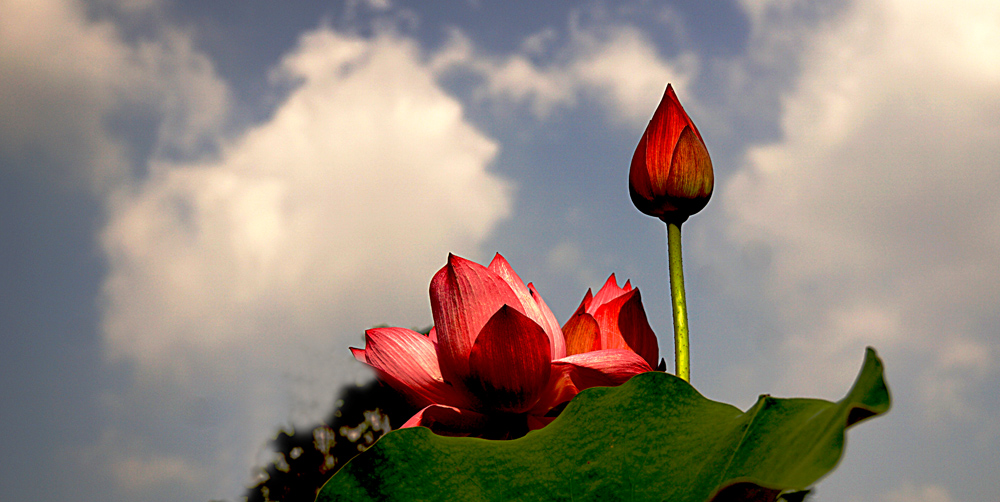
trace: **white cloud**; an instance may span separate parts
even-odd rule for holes
[[[953,502],[954,500],[949,493],[944,487],[937,485],[926,485],[916,486],[911,484],[907,484],[892,491],[881,498],[881,502]]]
[[[573,107],[583,94],[593,96],[605,104],[614,120],[640,124],[648,120],[651,114],[650,103],[658,103],[668,82],[683,91],[697,72],[697,60],[692,53],[686,52],[672,59],[662,57],[655,46],[642,31],[629,25],[587,26],[571,23],[568,36],[564,41],[550,28],[525,39],[520,50],[511,55],[499,58],[478,54],[468,38],[454,30],[450,44],[437,56],[435,67],[438,72],[456,67],[471,70],[484,77],[483,96],[527,105],[538,118],[547,118],[555,109]]]
[[[66,186],[82,186],[104,194],[129,183],[130,153],[127,145],[108,124],[110,120],[127,108],[131,114],[148,114],[163,122],[155,142],[157,148],[189,154],[208,134],[217,131],[228,106],[227,88],[219,81],[210,62],[194,50],[188,35],[168,28],[135,42],[125,42],[116,23],[105,19],[90,19],[83,4],[74,0],[0,1],[0,102],[0,154],[25,169],[48,170],[36,174],[47,179],[59,180]]]
[[[849,384],[865,344],[876,345],[890,361],[889,366],[919,373],[923,394],[950,397],[927,400],[928,412],[963,415],[967,394],[985,381],[996,366],[995,313],[1000,292],[1000,272],[995,263],[1000,251],[1000,202],[995,195],[1000,179],[995,160],[1000,158],[1000,95],[1000,7],[994,2],[968,0],[957,2],[886,0],[856,3],[801,42],[801,73],[793,90],[783,97],[782,140],[750,150],[745,167],[720,191],[731,222],[730,233],[738,242],[749,243],[764,239],[774,248],[768,275],[769,297],[777,306],[786,335],[781,347],[788,364],[786,386],[793,392],[836,397]],[[767,24],[767,17],[759,13],[753,18]]]
[[[143,69],[130,98],[136,101],[143,100],[152,101],[157,104],[161,115],[156,136],[154,157],[171,156],[194,156],[215,144],[222,133],[231,104],[227,85],[219,78],[209,57],[195,49],[191,33],[165,27],[157,41],[143,41],[138,44],[133,57]]]
[[[225,146],[219,159],[195,165],[156,163],[149,181],[115,214],[104,239],[114,267],[108,286],[107,331],[112,352],[154,365],[174,365],[173,350],[226,350],[245,345],[264,321],[291,323],[307,334],[342,315],[360,316],[385,309],[367,303],[382,296],[387,301],[426,297],[425,283],[451,249],[471,251],[508,208],[506,184],[484,171],[498,147],[464,121],[460,104],[441,92],[410,43],[387,35],[373,41],[341,36],[331,30],[320,30],[303,37],[301,47],[283,62],[282,73],[301,82],[270,120]],[[401,320],[416,322],[412,307]]]
[[[190,397],[200,391],[221,401],[228,395],[243,415],[235,433],[236,458],[250,459],[255,442],[262,442],[277,423],[290,418],[313,420],[328,410],[339,385],[354,381],[359,369],[346,352],[349,345],[359,345],[363,328],[380,323],[416,326],[430,324],[426,285],[450,252],[473,256],[494,225],[509,213],[511,186],[487,170],[499,146],[464,120],[462,105],[442,90],[414,42],[386,32],[368,40],[322,28],[303,35],[298,47],[284,58],[276,75],[296,86],[269,119],[223,145],[218,157],[198,163],[152,162],[148,179],[131,195],[117,204],[102,238],[111,268],[105,287],[104,335],[109,356],[135,364],[140,384]],[[243,469],[235,482],[245,482],[250,466],[236,461],[228,469]]]
[[[90,183],[97,170],[120,171],[125,163],[122,148],[107,136],[102,121],[116,103],[116,92],[130,83],[126,76],[135,71],[129,61],[130,50],[118,38],[115,27],[109,23],[88,22],[79,3],[59,0],[41,0],[37,2],[0,1],[0,85],[0,153],[9,158],[28,152],[37,152],[47,165],[56,164],[61,168],[53,173],[37,173],[42,176],[58,179],[74,175],[73,184]]]
[[[136,183],[133,169],[139,167],[135,159],[143,156],[144,143],[157,155],[190,155],[205,148],[219,132],[228,110],[228,88],[216,75],[210,60],[195,50],[189,34],[166,27],[143,31],[143,36],[125,37],[121,21],[93,13],[86,4],[72,0],[42,0],[34,1],[0,1],[0,153],[3,169],[21,170],[65,190],[89,192],[113,211]],[[92,437],[92,452],[63,451],[67,458],[76,458],[87,477],[110,493],[126,493],[126,499],[152,499],[150,488],[211,482],[200,465],[188,462],[181,456],[142,449],[142,434],[133,433],[142,413],[154,419],[155,411],[127,405],[102,409],[112,419],[103,424],[87,423],[86,427],[104,427]],[[161,394],[150,402],[166,402],[168,395]],[[138,3],[132,3],[129,12],[137,13]]]

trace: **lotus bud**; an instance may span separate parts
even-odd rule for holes
[[[682,223],[690,216],[701,210],[708,202],[713,191],[714,177],[710,156],[699,131],[684,110],[670,84],[638,144],[632,160],[629,177],[630,195],[635,206],[643,213],[657,217],[668,223]]]

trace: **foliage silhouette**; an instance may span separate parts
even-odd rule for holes
[[[324,420],[310,428],[300,431],[279,430],[270,444],[275,454],[273,462],[258,473],[260,481],[246,490],[245,497],[248,502],[314,502],[320,488],[336,470],[370,446],[393,426],[399,426],[417,411],[395,390],[374,379],[362,385],[349,385],[342,387],[334,408]]]

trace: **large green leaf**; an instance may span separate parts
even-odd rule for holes
[[[600,500],[696,502],[734,500],[773,501],[782,493],[805,490],[834,468],[843,454],[845,429],[859,421],[887,411],[891,404],[881,362],[873,350],[868,349],[862,370],[848,395],[837,403],[813,399],[779,399],[764,395],[745,413],[733,406],[708,400],[687,383],[671,375],[657,372],[640,374],[618,388],[592,388],[579,394],[552,424],[517,440],[501,441],[437,436],[424,427],[392,431],[338,472],[322,489],[317,501],[407,500],[414,501]]]

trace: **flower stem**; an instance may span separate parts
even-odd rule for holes
[[[675,366],[676,376],[690,383],[690,352],[686,301],[683,274],[681,242],[681,222],[666,222],[667,226],[668,255],[672,305],[673,311],[675,350]]]

